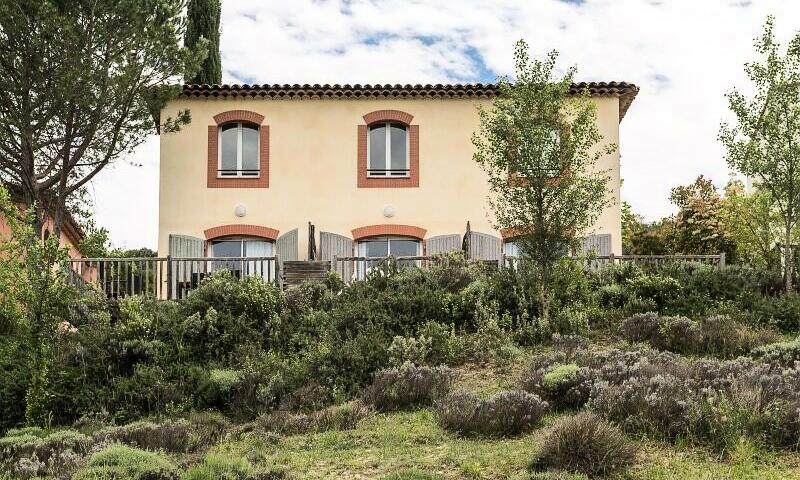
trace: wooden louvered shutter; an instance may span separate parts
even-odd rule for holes
[[[499,260],[501,255],[501,247],[502,243],[501,238],[488,234],[476,232],[470,232],[469,247],[469,258],[479,260]]]
[[[281,261],[293,261],[298,259],[298,244],[299,236],[298,229],[296,228],[279,236],[276,241],[276,252],[279,256]]]
[[[426,255],[434,255],[440,253],[445,253],[449,252],[460,251],[462,242],[461,235],[457,234],[450,235],[442,235],[431,237],[426,240]]]
[[[169,255],[176,258],[197,257],[202,257],[204,241],[199,238],[185,235],[169,234]]]
[[[611,234],[600,234],[598,235],[590,235],[581,239],[581,254],[586,255],[593,251],[595,255],[602,256],[606,256],[611,254]]]
[[[353,241],[348,237],[334,233],[320,231],[320,259],[324,261],[329,261],[336,257],[353,257]],[[353,262],[337,262],[336,270],[345,282],[351,281],[353,276]]]

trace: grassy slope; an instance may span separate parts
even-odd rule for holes
[[[436,474],[444,478],[528,478],[527,466],[555,416],[546,418],[542,427],[528,435],[509,439],[464,439],[439,429],[434,415],[428,409],[419,411],[382,414],[363,421],[356,430],[348,431],[333,431],[290,436],[279,439],[250,438],[217,446],[215,450],[248,457],[253,463],[284,466],[299,478],[379,478],[395,471],[410,469]],[[800,479],[800,456],[783,452],[765,452],[744,444],[728,458],[722,460],[703,450],[669,446],[654,442],[640,442],[641,450],[639,465],[623,478],[642,479]],[[516,369],[465,368],[460,371],[460,381],[458,387],[487,394],[513,387],[517,373]],[[518,358],[512,363],[517,366],[526,364],[528,359]]]

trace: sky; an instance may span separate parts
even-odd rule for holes
[[[649,221],[675,213],[668,199],[671,187],[692,182],[701,173],[722,188],[729,178],[724,149],[717,139],[721,121],[730,120],[725,94],[735,87],[745,92],[750,89],[742,64],[756,59],[752,45],[769,14],[776,17],[776,36],[784,44],[800,30],[800,0],[457,0],[222,0],[221,51],[224,83],[449,83],[492,82],[499,76],[513,74],[513,50],[516,40],[525,39],[536,57],[557,49],[560,71],[576,65],[578,81],[628,81],[642,88],[620,126],[622,198]],[[127,158],[98,175],[90,187],[97,223],[109,229],[113,245],[120,248],[156,247],[158,223],[158,137],[152,137]]]

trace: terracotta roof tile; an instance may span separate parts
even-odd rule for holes
[[[241,97],[282,99],[303,98],[405,98],[488,98],[498,95],[498,85],[494,83],[475,83],[473,84],[456,84],[396,85],[384,84],[348,85],[271,84],[253,85],[243,84],[221,85],[191,84],[183,85],[182,94],[183,98],[198,97],[233,98]],[[615,96],[620,98],[619,115],[620,122],[639,91],[637,86],[629,82],[579,82],[572,85],[569,93],[576,95],[585,90],[592,96]]]

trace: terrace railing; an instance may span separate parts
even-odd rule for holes
[[[619,265],[625,263],[632,263],[640,265],[661,266],[677,262],[690,262],[701,263],[714,266],[720,269],[724,269],[726,265],[725,253],[714,255],[616,255],[612,254],[608,255],[600,255],[585,257],[580,257],[574,256],[570,258],[577,262],[582,262],[588,269],[598,269],[612,265]],[[504,256],[500,263],[505,267],[510,268],[515,267],[522,260],[518,257]]]
[[[425,268],[435,263],[459,261],[452,257],[432,256],[370,257],[355,256],[353,257],[334,257],[331,261],[331,270],[337,272],[344,281],[348,283],[355,280],[364,280],[372,275],[386,275],[401,269],[411,267]],[[658,266],[678,262],[694,262],[708,264],[721,269],[725,268],[725,253],[716,255],[604,255],[585,257],[574,256],[569,258],[581,263],[588,269],[595,270],[608,266],[629,263]],[[502,256],[500,260],[486,260],[478,261],[489,267],[500,268],[516,268],[520,261],[520,257]]]
[[[280,272],[280,261],[278,255],[268,257],[241,257],[219,258],[195,257],[187,258],[165,257],[117,258],[93,258],[71,259],[70,279],[75,284],[91,284],[108,297],[116,299],[134,295],[141,295],[169,299],[182,299],[210,273],[220,270],[228,270],[237,278],[257,276],[280,287],[282,280]]]
[[[414,267],[419,268],[426,268],[434,264],[439,265],[456,262],[460,264],[466,264],[468,260],[445,256],[390,256],[372,257],[360,256],[340,257],[334,256],[331,262],[331,270],[337,272],[342,279],[347,283],[357,280],[364,280],[372,276],[388,275],[402,269]],[[474,262],[482,263],[490,267],[497,268],[501,263],[494,260],[478,260]]]

